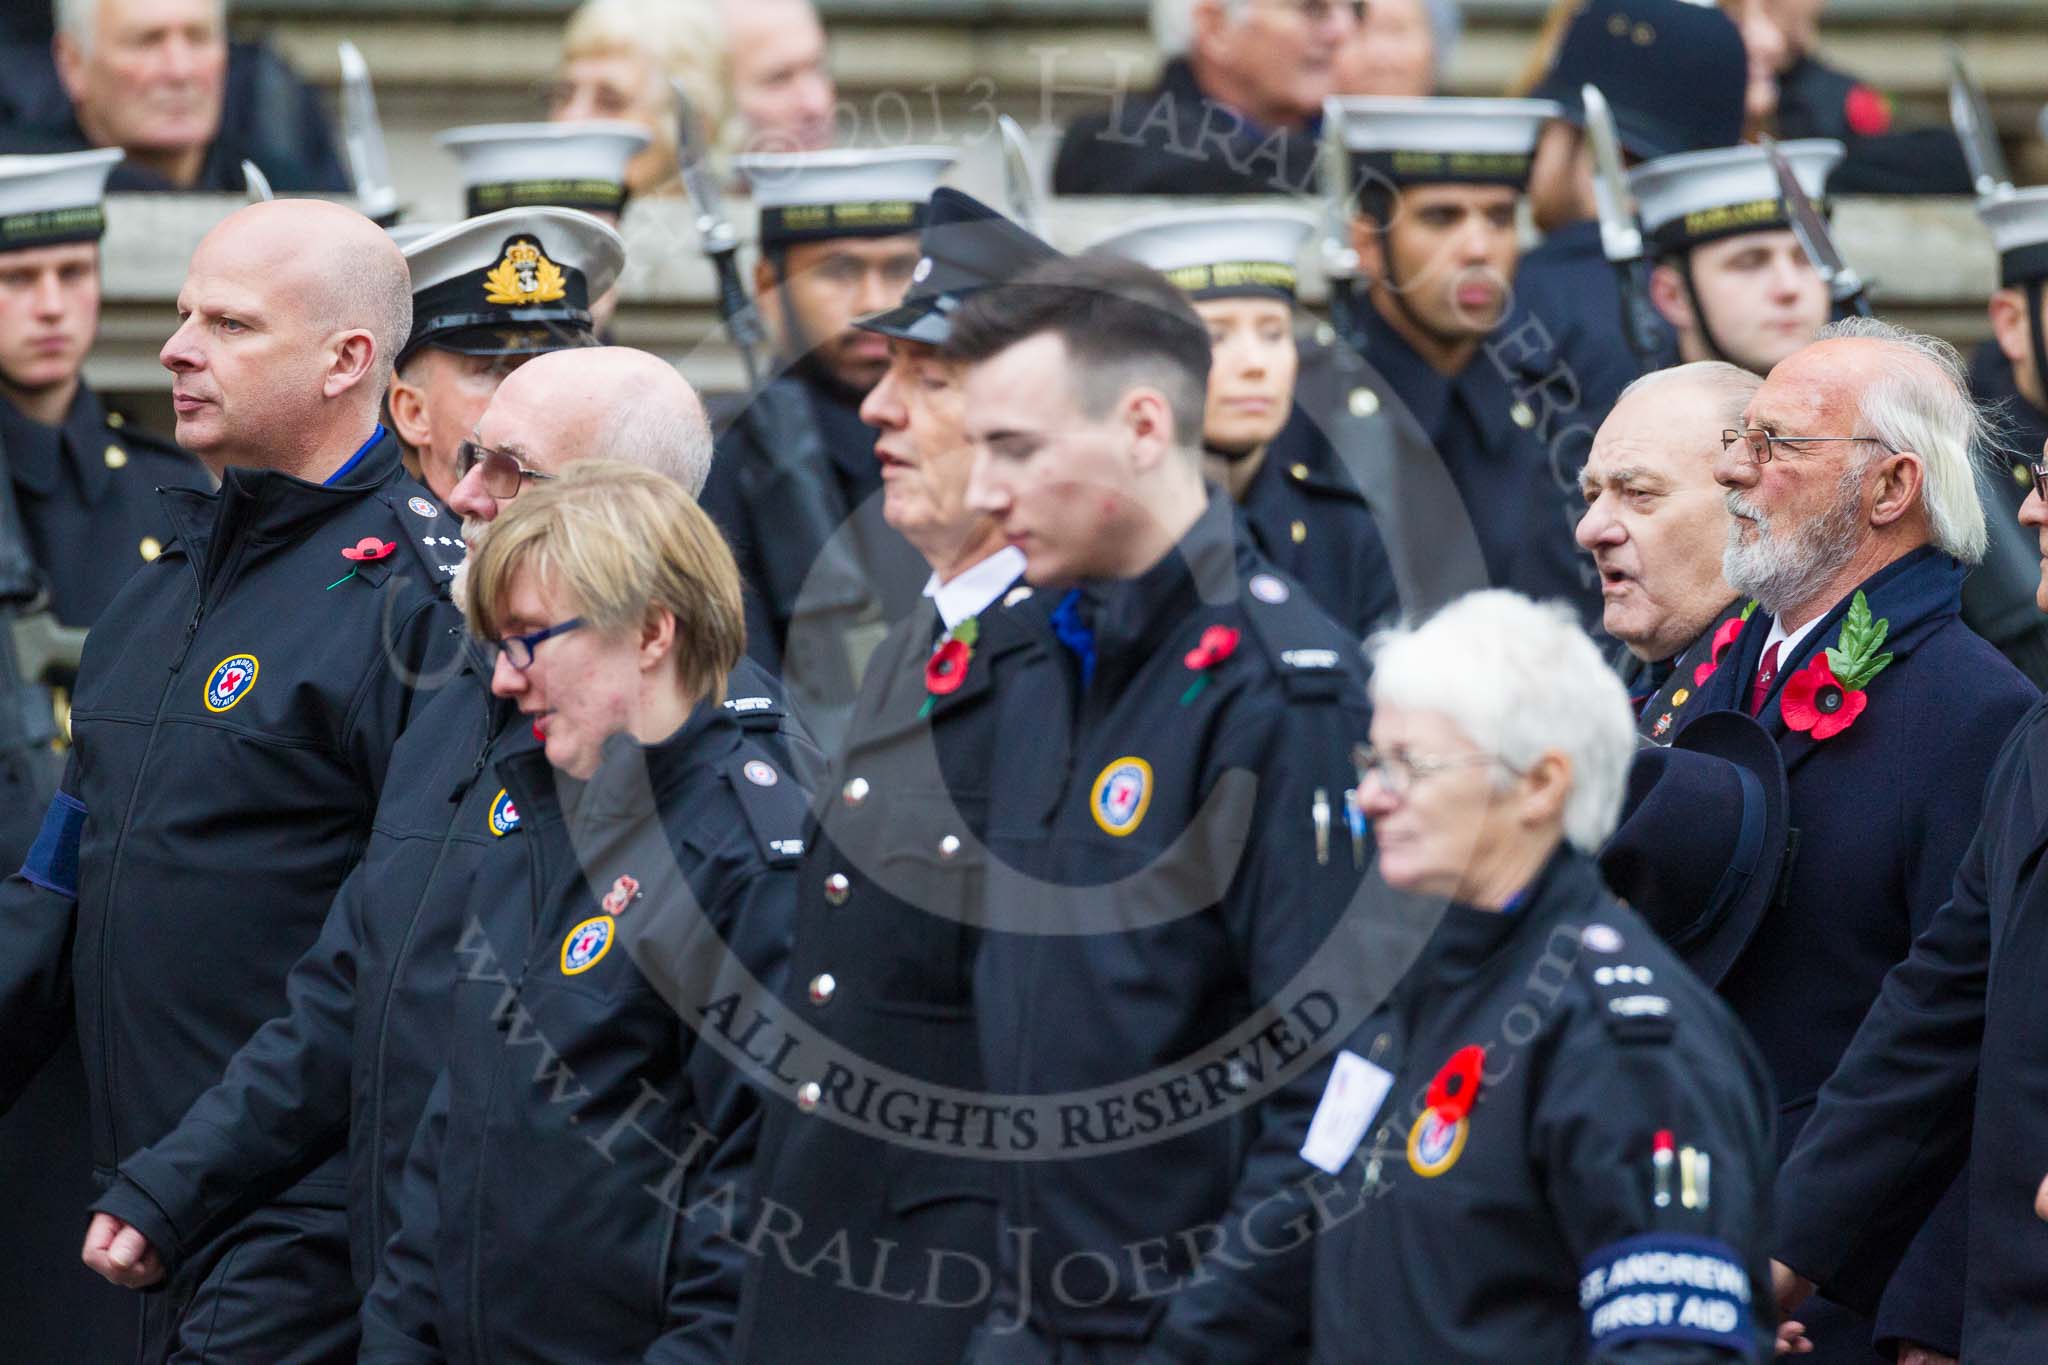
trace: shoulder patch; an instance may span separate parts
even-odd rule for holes
[[[720,705],[736,719],[743,729],[753,732],[778,731],[787,714],[783,705],[774,697],[759,694],[728,696]]]
[[[467,552],[459,520],[445,513],[432,500],[416,492],[406,492],[418,485],[402,482],[389,499],[404,539],[411,546],[416,560],[426,570],[430,582],[445,586],[453,579]]]
[[[1346,637],[1310,602],[1307,593],[1292,591],[1284,579],[1263,571],[1248,578],[1240,600],[1249,631],[1278,674],[1289,699],[1318,700],[1338,698],[1347,687],[1362,680],[1358,650],[1346,647]]]
[[[807,847],[806,830],[808,799],[801,785],[752,745],[745,745],[724,765],[727,779],[746,817],[765,861],[772,867],[789,867],[800,861]]]
[[[1621,1043],[1668,1044],[1674,1037],[1677,1025],[1676,1012],[1661,975],[1667,970],[1643,964],[1638,954],[1626,948],[1618,931],[1597,922],[1580,931],[1581,946],[1593,950],[1581,953],[1577,961],[1578,976],[1587,984],[1592,1002],[1610,1036]]]

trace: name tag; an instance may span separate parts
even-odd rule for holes
[[[1393,1074],[1347,1049],[1340,1051],[1300,1152],[1302,1158],[1331,1175],[1339,1173],[1358,1147],[1393,1084]]]

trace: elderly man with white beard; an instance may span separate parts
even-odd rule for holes
[[[1733,516],[1722,566],[1728,585],[1759,604],[1685,709],[1682,726],[1711,711],[1743,708],[1778,740],[1788,775],[1791,823],[1800,833],[1774,903],[1718,987],[1759,1043],[1777,1084],[1781,1160],[1883,981],[1942,903],[1979,819],[1984,776],[2036,689],[1959,618],[1961,585],[1988,536],[1971,464],[1983,431],[1958,355],[1946,344],[1867,319],[1848,319],[1778,364],[1748,404],[1742,428],[1726,432],[1715,472]],[[1963,1215],[1959,1181],[1903,1260],[1876,1312],[1878,1333],[1901,1344],[1901,1359],[1953,1356],[1960,1326]],[[1871,1319],[1821,1298],[1796,1313],[1822,1360],[1871,1360]]]

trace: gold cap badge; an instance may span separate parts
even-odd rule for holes
[[[566,282],[563,270],[544,255],[536,242],[529,238],[519,238],[508,244],[503,259],[485,275],[486,302],[500,305],[530,305],[558,301],[566,296]]]

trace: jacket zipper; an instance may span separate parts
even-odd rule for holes
[[[111,854],[108,886],[101,912],[99,1016],[102,1056],[99,1086],[102,1111],[106,1116],[109,1163],[118,1163],[122,1154],[113,1102],[115,1054],[111,1023],[113,930],[126,842],[162,728],[163,718],[182,675],[181,670],[194,643],[208,605],[206,588],[199,566],[188,551],[185,557],[195,581],[195,608],[166,679]],[[242,550],[238,544],[231,569],[239,564]],[[230,579],[232,573],[224,573],[219,581]]]

